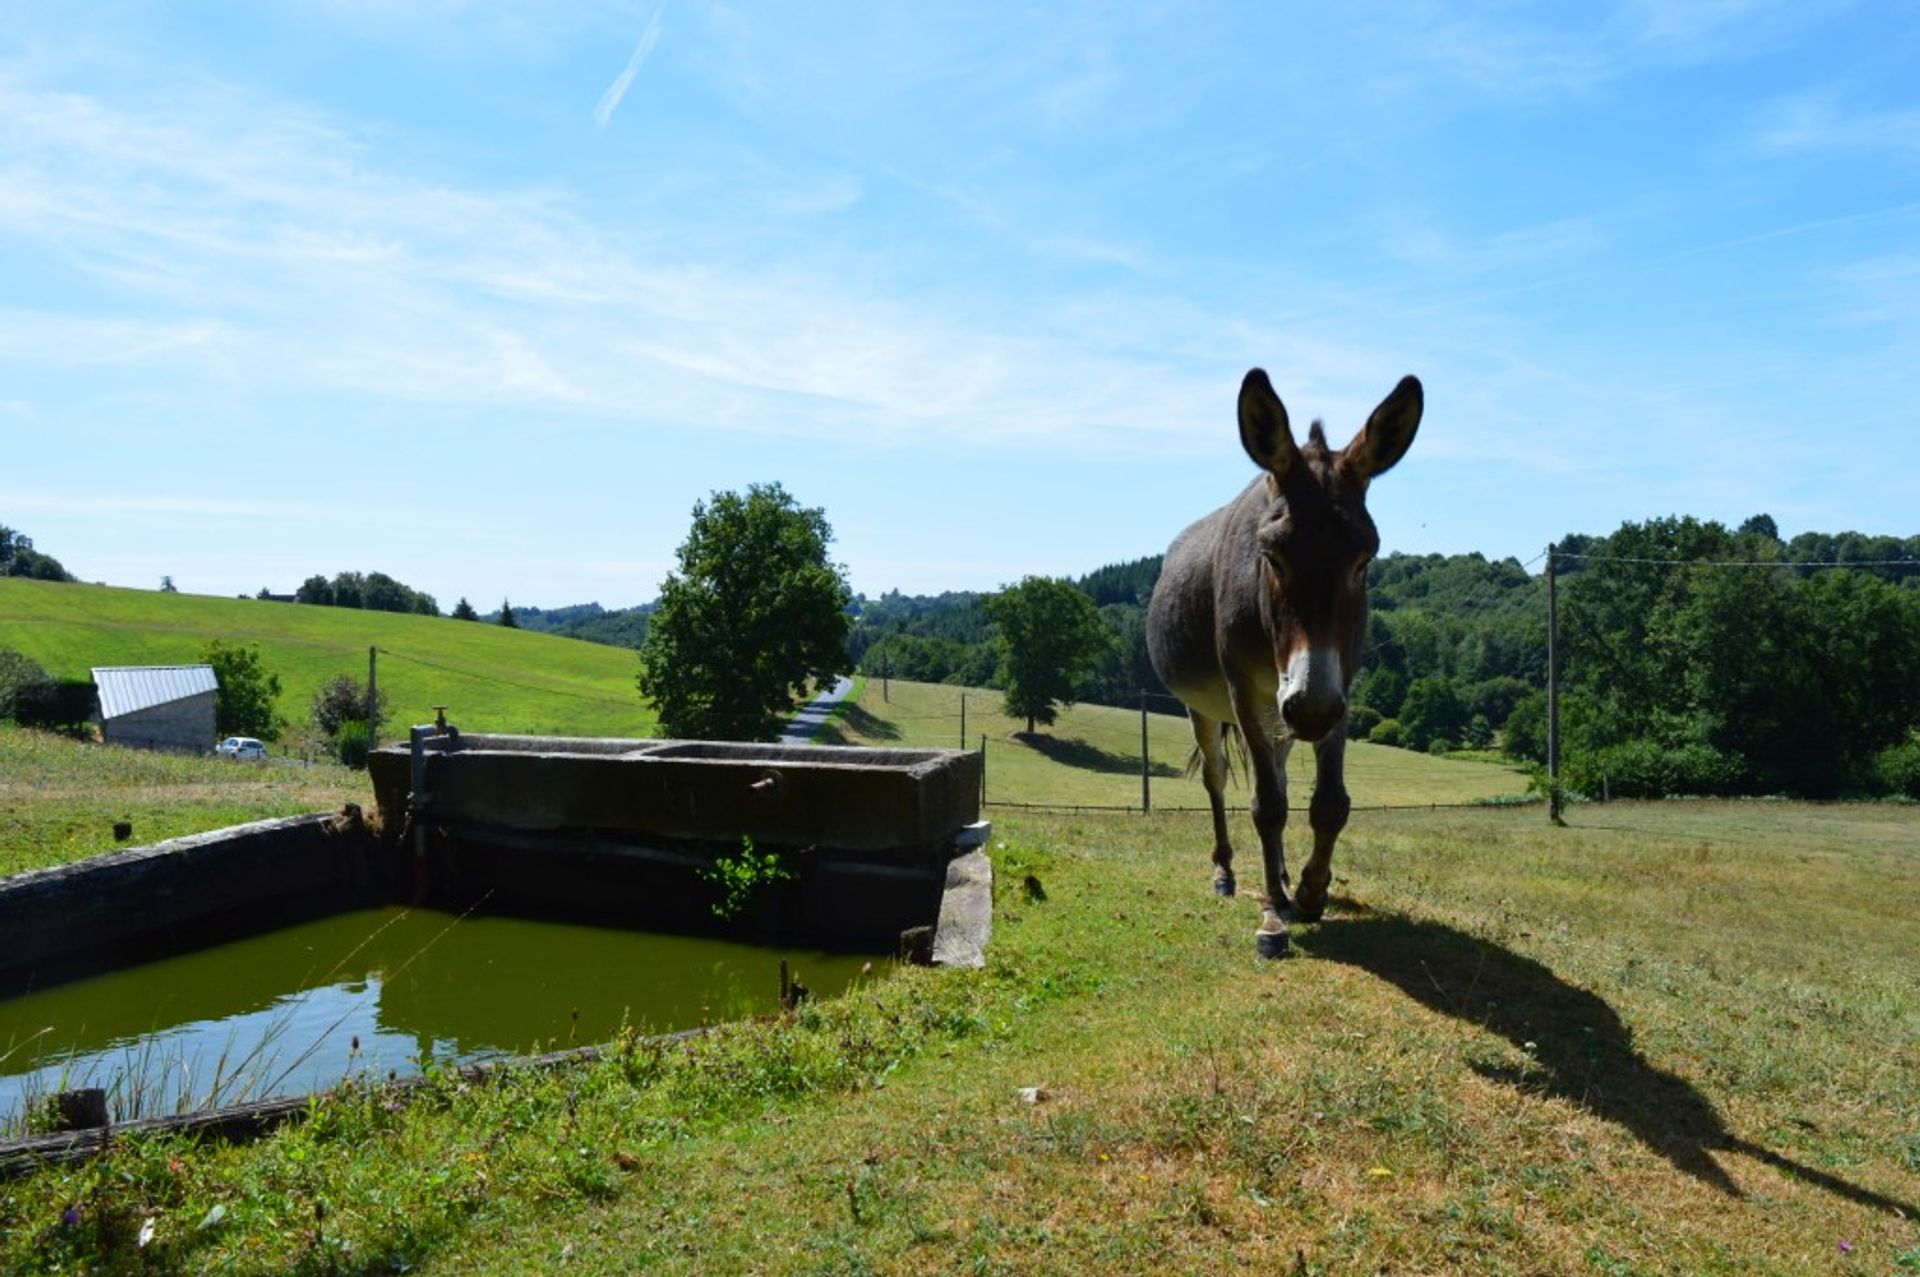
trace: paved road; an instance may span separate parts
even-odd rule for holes
[[[780,738],[779,744],[805,744],[811,741],[824,725],[832,708],[849,695],[854,684],[850,678],[841,676],[831,688],[821,693],[794,715]]]

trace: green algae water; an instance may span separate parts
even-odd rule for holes
[[[607,1041],[626,1023],[643,1032],[666,1032],[775,1010],[780,959],[817,995],[836,995],[858,978],[869,959],[555,922],[392,907],[357,911],[0,1001],[0,1131],[15,1129],[38,1097],[79,1086],[105,1087],[114,1121],[325,1089],[350,1075],[414,1075],[425,1061],[459,1063]]]

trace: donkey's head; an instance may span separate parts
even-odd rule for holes
[[[1410,447],[1422,416],[1423,394],[1418,379],[1405,376],[1343,450],[1330,451],[1320,421],[1313,422],[1305,446],[1294,443],[1286,411],[1263,370],[1255,368],[1243,379],[1238,408],[1242,443],[1252,460],[1267,472],[1268,503],[1257,530],[1263,615],[1272,641],[1281,718],[1296,738],[1318,741],[1344,720],[1347,692],[1361,661],[1366,624],[1366,571],[1380,543],[1365,503],[1369,480],[1392,467]]]

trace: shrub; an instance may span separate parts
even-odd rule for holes
[[[1458,743],[1446,737],[1436,737],[1427,743],[1426,753],[1438,756],[1449,754],[1459,748]]]
[[[0,718],[26,722],[51,697],[54,684],[46,670],[30,658],[16,651],[0,649]]]
[[[1353,740],[1370,740],[1370,734],[1383,719],[1382,714],[1370,705],[1358,704],[1350,706],[1348,713],[1348,737]]]
[[[310,705],[310,716],[313,723],[329,740],[337,740],[343,726],[350,722],[366,723],[369,708],[366,683],[343,673],[328,680],[317,689]],[[376,725],[387,722],[387,697],[384,690],[378,690],[372,707]]]
[[[1920,800],[1920,729],[1915,729],[1904,742],[1881,751],[1875,758],[1875,781],[1883,792]]]
[[[1697,742],[1670,748],[1641,739],[1571,756],[1566,761],[1564,775],[1569,788],[1592,797],[1654,798],[1681,795],[1726,795],[1746,790],[1746,769],[1741,759]]]
[[[1399,747],[1403,745],[1403,735],[1401,725],[1398,720],[1391,718],[1383,718],[1372,727],[1368,740],[1375,744]]]
[[[371,748],[371,733],[364,720],[351,720],[342,724],[333,738],[333,747],[340,762],[350,768],[364,771]]]

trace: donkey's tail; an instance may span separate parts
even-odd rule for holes
[[[1228,722],[1220,725],[1220,736],[1227,780],[1233,780],[1237,771],[1250,776],[1250,758],[1245,741],[1236,724]],[[1184,777],[1190,779],[1201,773],[1204,762],[1204,755],[1197,743],[1189,755],[1184,771]]]

